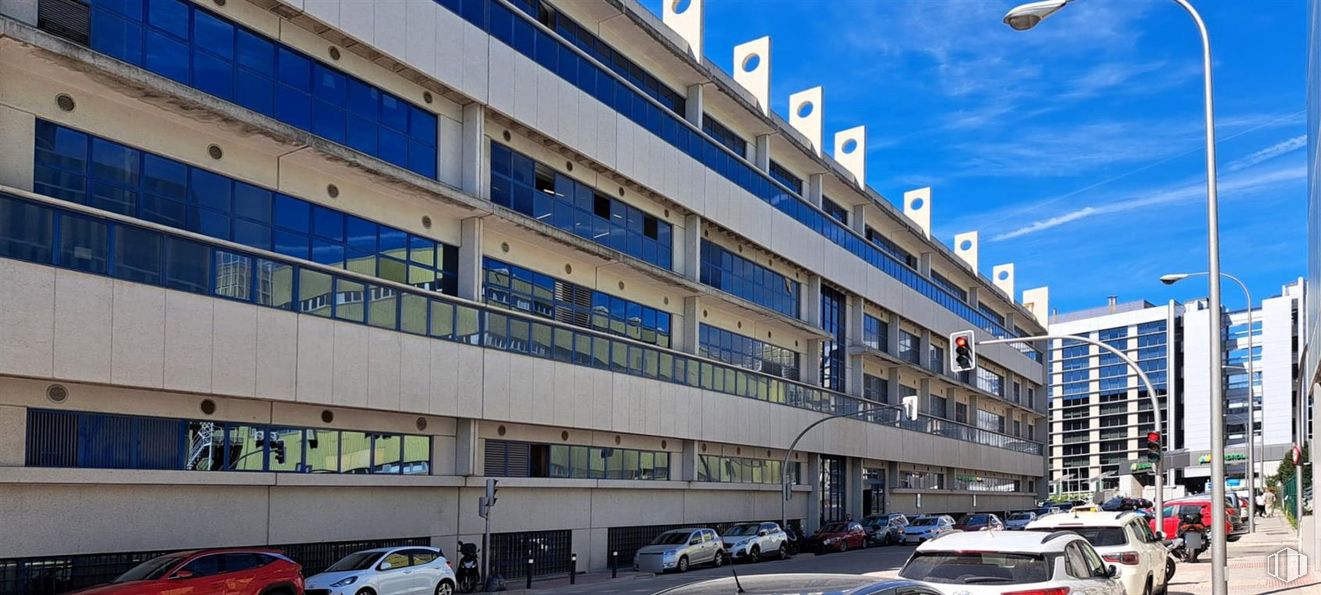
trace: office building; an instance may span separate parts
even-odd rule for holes
[[[727,75],[702,58],[701,0],[659,19],[634,2],[527,0],[197,0],[6,0],[0,24],[0,361],[0,591],[21,590],[39,580],[84,585],[155,552],[196,547],[261,544],[281,548],[314,573],[340,552],[375,545],[429,542],[449,552],[484,533],[476,502],[488,479],[499,479],[487,556],[506,577],[522,576],[530,548],[538,575],[606,567],[614,551],[626,565],[636,548],[667,527],[781,519],[807,532],[827,521],[878,513],[1025,509],[1043,492],[1045,417],[1042,356],[1028,346],[986,345],[973,375],[948,372],[946,336],[969,327],[995,338],[1040,334],[1045,288],[1015,298],[1012,263],[979,275],[975,233],[960,235],[953,250],[931,236],[931,191],[902,189],[902,208],[865,185],[866,129],[841,130],[824,149],[821,89],[793,95],[788,121],[769,108],[770,40],[741,45],[738,73]],[[799,430],[828,415],[863,411],[856,418],[833,420],[785,452]],[[921,417],[902,420],[899,405],[907,395],[921,399]]]
[[[1205,492],[1210,475],[1209,327],[1210,319],[1206,299],[1183,304],[1173,300],[1159,306],[1146,301],[1119,303],[1113,297],[1107,306],[1051,316],[1051,334],[1086,336],[1124,352],[1147,374],[1160,401],[1163,443],[1169,455],[1166,482],[1190,492]],[[1146,433],[1157,429],[1148,392],[1132,368],[1107,350],[1078,341],[1052,340],[1049,364],[1050,382],[1052,494],[1092,495],[1096,490],[1124,490],[1123,476],[1132,475],[1145,485],[1153,484],[1146,460]],[[1252,313],[1253,343],[1252,358],[1259,471],[1272,475],[1295,435],[1292,427],[1295,371],[1298,359],[1303,286],[1301,279],[1282,287],[1280,295],[1268,297]],[[1225,342],[1226,445],[1227,477],[1231,486],[1246,486],[1248,391],[1248,311],[1227,312],[1221,317]]]
[[[1295,407],[1295,422],[1309,444],[1320,428],[1315,416],[1311,414],[1316,394],[1321,391],[1321,0],[1309,0],[1307,4],[1307,124],[1308,206],[1307,212],[1308,248],[1305,307],[1303,311],[1303,327],[1306,331],[1302,338],[1304,355],[1301,359],[1298,391],[1303,396]],[[1321,569],[1321,532],[1314,531],[1304,545],[1315,568]],[[1313,486],[1321,481],[1321,466],[1312,465]]]

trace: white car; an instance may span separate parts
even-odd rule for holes
[[[999,595],[1005,593],[1027,593],[1085,595],[1124,595],[1124,588],[1113,576],[1118,570],[1105,564],[1098,553],[1082,537],[1066,532],[1056,533],[989,531],[952,533],[919,545],[899,573],[901,578],[917,581],[946,595]]]
[[[305,595],[357,595],[361,593],[374,593],[378,595],[452,595],[455,591],[455,576],[439,548],[410,546],[408,547],[380,548],[356,552],[342,558],[323,572],[307,579],[305,583]]]
[[[902,543],[906,545],[912,543],[921,543],[949,533],[955,532],[953,518],[947,515],[923,516],[913,520],[904,530]]]
[[[787,557],[787,535],[776,522],[765,522],[761,523],[739,523],[728,528],[721,536],[727,556],[731,560],[754,562],[760,561],[764,557],[771,556],[781,559]]]
[[[1166,569],[1168,558],[1167,550],[1151,531],[1145,517],[1137,512],[1083,512],[1052,515],[1037,520],[1027,526],[1027,531],[1070,531],[1085,538],[1107,563],[1115,565],[1119,572],[1117,577],[1124,586],[1127,595],[1140,595],[1154,593],[1165,593],[1167,588]]]

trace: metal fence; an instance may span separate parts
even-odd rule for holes
[[[526,532],[492,534],[489,552],[492,575],[499,574],[508,579],[526,577],[528,572],[528,559],[534,560],[531,571],[533,577],[568,574],[571,566],[572,544],[572,530],[551,530]]]

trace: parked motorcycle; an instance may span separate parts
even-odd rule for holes
[[[1181,548],[1182,558],[1186,562],[1196,563],[1199,555],[1209,548],[1209,542],[1206,525],[1202,523],[1201,514],[1200,513],[1191,513],[1181,516],[1177,532],[1183,543]]]
[[[481,568],[478,556],[478,549],[475,543],[458,541],[458,546],[461,557],[458,566],[455,570],[455,574],[458,590],[464,593],[473,593],[481,583]]]

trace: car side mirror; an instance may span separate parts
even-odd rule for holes
[[[1106,578],[1110,578],[1112,579],[1118,576],[1118,569],[1113,565],[1109,565],[1106,569]]]
[[[1166,538],[1162,531],[1158,531],[1153,534],[1153,541],[1158,542],[1162,541]]]
[[[758,532],[758,536],[763,537],[767,536],[768,534],[769,533],[765,530],[761,530]]]
[[[690,540],[689,545],[697,545],[701,543],[701,538],[694,538]]]
[[[384,571],[385,570],[390,570],[394,566],[388,562],[383,562],[378,566],[378,570]]]
[[[196,576],[195,572],[185,569],[181,569],[174,573],[171,577],[171,579],[187,579]]]

